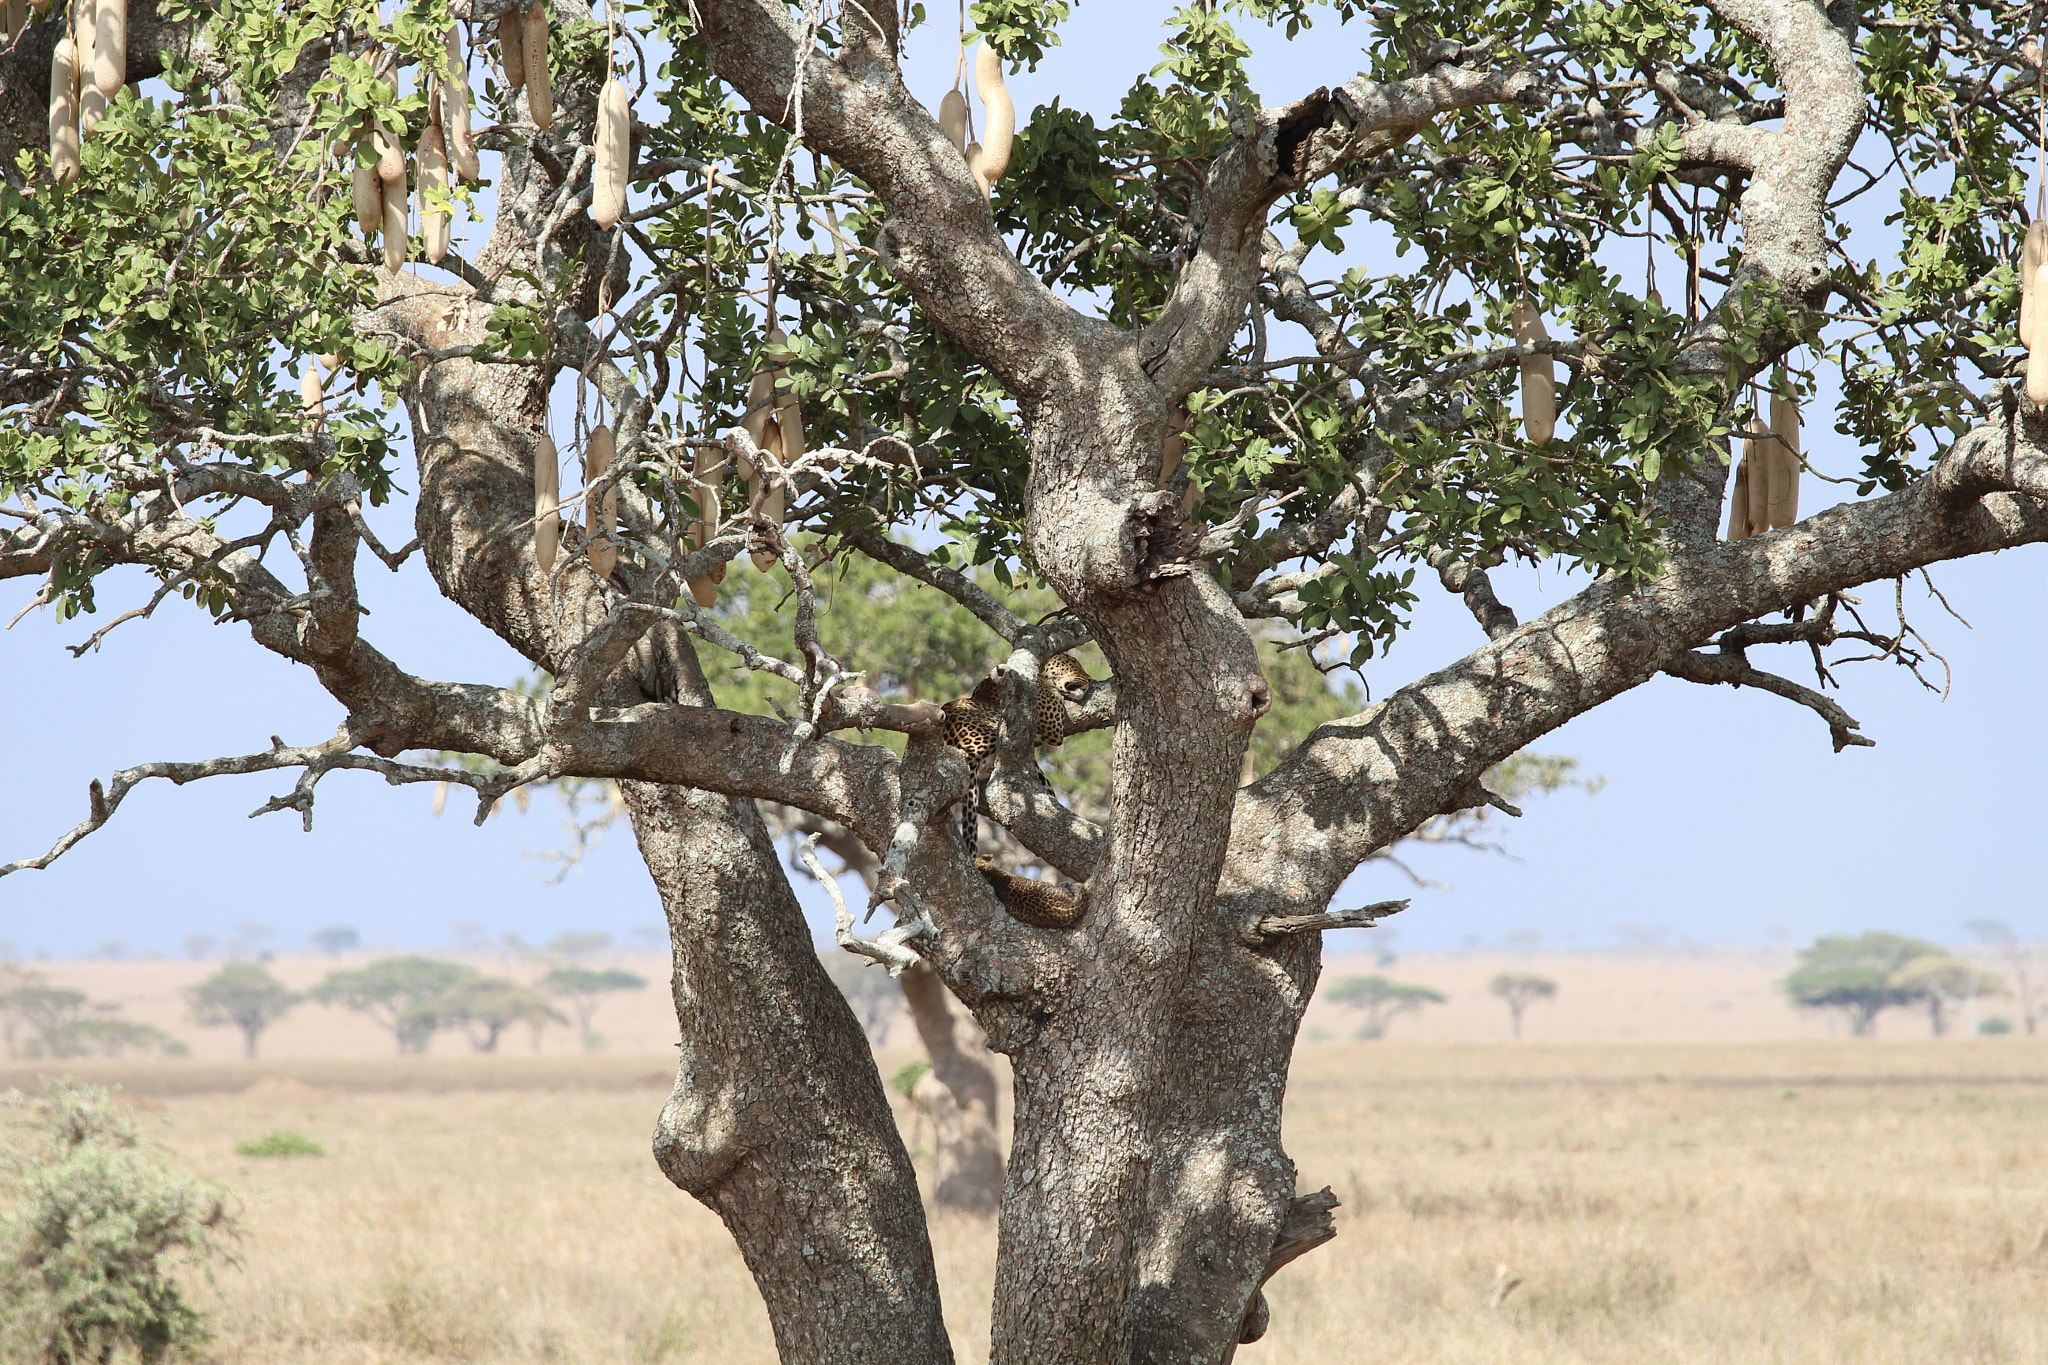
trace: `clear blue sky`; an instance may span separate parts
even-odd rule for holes
[[[1552,946],[1605,947],[1628,925],[1700,943],[1801,941],[1820,932],[1884,927],[1953,941],[1963,920],[1990,914],[2037,938],[2048,937],[2048,887],[2041,848],[2048,738],[2034,718],[2048,657],[2040,592],[2048,550],[2033,548],[1935,570],[1935,581],[1975,630],[1954,621],[1915,582],[1906,594],[1910,617],[1954,667],[1954,689],[1945,702],[1887,664],[1845,669],[1842,701],[1879,747],[1833,754],[1819,719],[1777,698],[1660,679],[1564,728],[1539,747],[1578,756],[1607,788],[1540,799],[1501,830],[1517,861],[1454,849],[1415,849],[1410,863],[1450,888],[1417,891],[1394,942],[1406,951],[1453,948],[1534,929]],[[568,927],[607,929],[622,938],[662,918],[650,884],[623,829],[558,887],[535,855],[562,844],[561,813],[547,797],[474,828],[462,793],[435,819],[429,788],[392,789],[367,774],[334,774],[323,783],[310,835],[294,813],[244,818],[292,780],[277,774],[138,789],[115,821],[49,870],[0,880],[0,941],[22,954],[83,954],[110,940],[173,954],[188,933],[230,937],[239,922],[267,925],[285,949],[326,923],[353,924],[371,945],[449,947],[460,923],[542,939]],[[86,781],[131,763],[259,751],[273,733],[299,744],[330,736],[340,713],[310,677],[174,600],[152,621],[123,625],[100,652],[74,661],[65,649],[100,624],[31,615],[0,640],[0,723],[11,770],[0,800],[0,863],[40,851],[84,815]],[[501,682],[525,672],[525,662],[437,595],[417,558],[398,577],[365,563],[366,635],[406,668],[436,678]],[[1021,110],[1052,98],[1108,116],[1132,75],[1155,61],[1157,5],[1085,4],[1041,69],[1011,80]],[[1427,590],[1414,630],[1366,675],[1377,696],[1473,648],[1481,636],[1457,602]],[[1265,41],[1254,81],[1269,104],[1353,74],[1355,46],[1326,23],[1293,44]],[[913,41],[912,82],[933,104],[952,80],[951,32],[925,28]],[[1497,587],[1525,619],[1570,589],[1555,575],[1501,572]],[[1355,876],[1340,905],[1410,893],[1400,873],[1378,864]],[[1850,471],[1855,451],[1810,417],[1808,455],[1825,472]],[[100,591],[109,612],[144,600],[141,576],[111,574]],[[409,539],[409,503],[373,515],[387,544]],[[1758,651],[1759,662],[1808,680],[1794,651]],[[0,619],[14,615],[32,588],[0,584]],[[1873,620],[1890,621],[1890,586],[1865,594]],[[1804,511],[1830,500],[1826,485],[1806,480]],[[1358,254],[1376,270],[1397,265],[1366,241]],[[818,912],[825,899],[798,877],[799,894]]]

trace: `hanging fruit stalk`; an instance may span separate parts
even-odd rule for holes
[[[630,104],[625,87],[615,78],[607,78],[600,97],[596,127],[592,211],[598,227],[607,231],[618,222],[625,210],[630,154]]]
[[[975,84],[984,106],[983,142],[968,157],[969,167],[986,195],[994,183],[1005,174],[1010,158],[1015,127],[1015,104],[1004,83],[1001,56],[984,41],[977,46]]]
[[[446,254],[451,238],[451,214],[445,209],[431,208],[431,198],[437,194],[444,196],[450,186],[444,135],[439,124],[430,124],[420,138],[418,153],[417,194],[425,260],[437,265]]]
[[[957,87],[948,91],[941,101],[938,116],[938,120],[943,130],[956,147],[964,152],[967,145],[966,130],[969,114],[967,102],[963,94]]]
[[[447,156],[454,171],[465,180],[474,183],[482,177],[472,125],[470,90],[468,86],[468,62],[463,49],[461,24],[451,24],[445,38],[446,75],[441,80],[441,106]]]
[[[614,437],[608,428],[601,425],[592,430],[587,439],[584,452],[585,524],[588,560],[600,578],[608,578],[617,565],[618,555],[614,537],[617,519],[618,493],[615,485],[607,489],[601,498],[593,497],[591,491],[607,472],[615,451]]]
[[[48,125],[51,173],[54,180],[60,183],[76,178],[80,172],[80,148],[77,122],[78,72],[76,46],[68,33],[59,38],[52,56]]]
[[[1770,426],[1774,440],[1769,443],[1773,469],[1769,501],[1766,506],[1768,525],[1773,528],[1789,527],[1798,520],[1801,426],[1797,400],[1787,392],[1774,389],[1770,407]],[[1780,375],[1780,388],[1787,386],[1787,380]]]
[[[403,174],[395,181],[386,180],[382,182],[383,211],[383,256],[387,271],[396,272],[406,260],[408,252],[408,211],[406,182]]]
[[[526,63],[523,40],[524,18],[522,11],[515,6],[500,16],[497,29],[501,51],[501,62],[508,90],[516,91],[523,87],[526,77]]]
[[[535,125],[542,133],[549,130],[553,121],[554,106],[549,63],[549,22],[544,0],[534,0],[525,17],[522,38],[526,75],[525,82],[530,112]]]
[[[2037,277],[2042,265],[2048,262],[2048,221],[2038,216],[2029,225],[2024,238],[2020,267],[2021,283],[2021,300],[2018,330],[2019,342],[2031,348],[2035,328],[2041,309],[2041,295]]]
[[[559,455],[553,440],[543,432],[535,443],[534,462],[535,551],[538,565],[543,575],[551,573],[557,555],[560,533],[559,502]]]
[[[1523,418],[1527,440],[1533,445],[1545,444],[1554,436],[1556,412],[1554,360],[1546,354],[1522,357],[1520,364]],[[1526,296],[1521,296],[1512,305],[1511,316],[1516,344],[1525,345],[1547,342],[1549,338],[1539,312]]]

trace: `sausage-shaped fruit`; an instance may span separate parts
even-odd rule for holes
[[[515,6],[500,16],[498,27],[502,64],[507,86],[513,92],[523,87],[526,77],[526,65],[523,41],[524,17],[521,10]]]
[[[1747,450],[1751,442],[1745,441],[1745,453],[1738,462],[1729,502],[1729,517],[1726,538],[1730,542],[1747,537],[1750,533],[1749,515],[1751,480],[1751,465]]]
[[[93,10],[93,45],[89,87],[83,92],[81,102],[81,125],[83,134],[90,134],[125,83],[127,47],[127,17],[126,0],[96,0]]]
[[[371,139],[377,155],[377,175],[386,184],[398,183],[402,185],[405,179],[405,166],[403,149],[399,141],[388,132],[381,119],[373,117]]]
[[[774,452],[785,466],[801,458],[806,449],[800,401],[794,392],[784,388],[776,400],[776,422],[770,434]],[[786,521],[787,484],[779,481],[772,485],[762,500],[761,515],[779,528]],[[776,560],[775,554],[763,552],[753,555],[755,566],[765,573]],[[778,387],[785,380],[784,372],[777,371]]]
[[[709,544],[715,536],[722,517],[717,482],[723,471],[723,460],[712,450],[699,446],[694,457],[693,497],[700,510],[700,519],[695,523],[694,544],[699,548]],[[689,586],[693,596],[700,607],[708,609],[717,603],[717,585],[723,580],[725,567],[722,563],[712,573],[690,581]]]
[[[54,180],[62,182],[76,178],[80,172],[80,151],[77,117],[78,102],[76,49],[72,38],[67,34],[58,39],[52,58],[48,123],[51,173]]]
[[[599,100],[594,153],[592,213],[598,227],[607,230],[613,227],[625,213],[630,154],[630,102],[624,86],[615,78],[607,78]]]
[[[2026,389],[2029,400],[2037,406],[2048,404],[2048,320],[2041,319],[2038,314],[2034,334],[2030,341],[2026,377]],[[2048,297],[2043,296],[2042,291],[2048,290],[2048,265],[2043,265],[2034,275],[2037,298],[2043,301],[2037,305],[2037,310],[2048,303]]]
[[[1771,447],[1775,445],[1768,428],[1760,417],[1753,417],[1744,429],[1743,460],[1749,471],[1747,494],[1745,535],[1761,534],[1770,529],[1769,512],[1774,474]]]
[[[461,24],[451,24],[445,38],[445,53],[448,69],[442,88],[442,120],[450,165],[464,180],[475,182],[481,178],[477,149],[473,134],[467,60],[463,50]]]
[[[395,182],[383,181],[383,257],[386,270],[395,272],[404,264],[408,254],[408,214],[406,182],[402,176]]]
[[[559,503],[559,453],[552,439],[544,433],[536,440],[534,454],[535,553],[539,568],[544,575],[551,572],[557,556],[560,532]]]
[[[589,491],[607,472],[615,451],[615,440],[608,427],[598,426],[589,433],[585,448],[585,527],[589,562],[600,578],[608,578],[617,565],[618,554],[613,534],[616,529],[618,498],[616,486],[607,489],[601,499],[593,498]]]
[[[757,495],[760,499],[760,513],[762,517],[780,523],[783,510],[783,487],[779,484],[772,484],[765,494],[759,492],[758,486],[750,486],[750,499]],[[780,557],[768,547],[765,537],[749,536],[758,548],[750,548],[750,559],[757,570],[765,573],[772,569]],[[785,448],[779,422],[768,425],[763,448],[779,465],[785,457]]]
[[[975,65],[975,85],[984,106],[983,139],[978,157],[971,157],[968,163],[985,190],[1004,175],[1009,164],[1015,128],[1015,105],[1004,83],[1002,57],[984,41],[977,47]]]
[[[549,20],[544,0],[534,0],[525,17],[522,38],[526,72],[525,82],[530,114],[536,127],[544,133],[549,130],[553,122],[554,106],[549,59]]]
[[[2036,277],[2042,265],[2048,262],[2048,221],[2038,217],[2028,227],[2024,239],[2020,267],[2022,289],[2018,330],[2018,337],[2021,345],[2031,347],[2033,334],[2041,309],[2041,294]]]
[[[308,433],[316,433],[324,429],[324,407],[322,387],[317,370],[310,364],[305,364],[302,370],[300,385],[302,404],[302,416]]]
[[[774,417],[774,393],[779,372],[770,366],[756,370],[750,381],[747,410],[741,425],[757,449],[765,449],[768,428]],[[736,471],[749,485],[750,502],[755,493],[753,486],[757,478],[757,471],[751,461],[741,457]]]
[[[320,353],[316,357],[321,367],[330,377],[340,369],[340,357],[338,353]]]
[[[421,136],[418,157],[417,195],[423,242],[423,254],[428,262],[438,264],[446,254],[451,238],[451,213],[430,207],[430,195],[437,191],[443,194],[450,188],[444,134],[438,125],[430,124]]]
[[[1801,422],[1797,400],[1789,394],[1773,391],[1770,409],[1770,426],[1775,440],[1770,443],[1770,453],[1774,466],[1767,509],[1768,525],[1773,528],[1790,526],[1798,520],[1798,499],[1801,464],[1800,456]]]
[[[966,131],[969,113],[967,102],[963,94],[956,88],[948,91],[941,101],[937,121],[956,147],[964,152],[967,144]]]
[[[354,209],[359,228],[365,241],[373,240],[381,228],[383,216],[383,184],[374,165],[368,166],[359,163],[354,166],[352,174],[352,194]]]
[[[1556,412],[1554,361],[1549,355],[1533,355],[1522,358],[1520,365],[1523,418],[1526,437],[1532,445],[1543,445],[1554,436]],[[1516,298],[1511,314],[1516,344],[1527,345],[1550,340],[1539,313],[1527,296]]]

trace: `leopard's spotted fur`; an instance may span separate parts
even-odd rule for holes
[[[1080,896],[1068,888],[999,871],[991,859],[978,855],[974,861],[1007,911],[1022,922],[1045,928],[1068,928],[1078,920],[1084,907]],[[969,697],[957,699],[944,706],[944,742],[962,750],[976,770],[977,785],[1000,732],[1000,686],[993,675],[982,678]],[[1067,735],[1065,704],[1084,704],[1095,682],[1071,655],[1061,654],[1047,659],[1041,667],[1035,710],[1036,743],[1053,747],[1062,744]],[[972,802],[963,811],[963,835],[971,848],[977,839],[977,815]]]
[[[992,859],[986,856],[977,856],[974,861],[977,869],[989,883],[997,899],[1012,916],[1036,927],[1062,929],[1070,927],[1078,921],[1084,908],[1083,898],[1072,889],[1055,883],[1017,876],[998,869]]]

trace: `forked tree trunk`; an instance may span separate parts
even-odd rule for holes
[[[1101,394],[1072,394],[1061,412],[1035,412],[1031,540],[1054,587],[1089,627],[1118,680],[1111,823],[1058,1009],[1008,1047],[1015,1077],[1014,1135],[1000,1239],[993,1361],[999,1365],[1098,1365],[1102,1362],[1219,1362],[1233,1348],[1296,1184],[1293,1166],[1280,1146],[1280,1115],[1289,1055],[1318,959],[1308,944],[1276,952],[1247,949],[1216,911],[1244,747],[1269,698],[1246,627],[1218,586],[1201,572],[1133,591],[1128,529],[1099,515],[1114,502],[1087,477],[1130,457],[1085,444],[1098,431],[1141,442],[1164,423],[1117,368],[1136,368],[1127,351],[1105,362]],[[1082,432],[1080,448],[1058,446]]]
[[[718,1213],[732,1232],[763,1294],[783,1362],[889,1365],[951,1361],[919,1191],[863,1031],[813,950],[808,926],[775,857],[773,843],[751,800],[630,782],[623,787],[639,846],[664,900],[674,941],[674,996],[682,1041],[675,1086],[656,1127],[655,1155],[668,1178]]]

